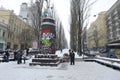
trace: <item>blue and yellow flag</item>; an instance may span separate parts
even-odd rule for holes
[[[44,14],[48,14],[48,8],[44,8]]]

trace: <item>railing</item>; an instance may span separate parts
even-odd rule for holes
[[[94,58],[87,57],[89,58],[84,58],[84,61],[88,61],[97,62],[99,63],[107,66],[110,67],[120,70],[120,59],[113,58],[109,58],[97,56],[92,57]]]
[[[112,58],[101,57],[97,56],[95,60],[94,58],[94,61],[108,66],[114,68],[119,69],[120,71],[120,59],[116,59]]]
[[[100,57],[98,56],[95,58],[105,60],[107,61],[120,63],[120,59],[112,58]]]

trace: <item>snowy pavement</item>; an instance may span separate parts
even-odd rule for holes
[[[118,71],[108,67],[100,65],[100,64],[93,62],[76,62],[76,64],[74,65],[69,65],[69,63],[61,63],[58,67],[42,66],[29,66],[29,62],[31,61],[29,61],[28,60],[26,64],[22,64],[18,65],[17,62],[1,63],[0,64],[0,80],[120,80],[120,71]]]
[[[42,66],[29,66],[29,64],[31,61],[32,60],[27,60],[26,64],[20,64],[18,65],[16,61],[12,61],[8,63],[0,63],[0,80],[120,80],[120,71],[110,68],[94,62],[89,62],[77,61],[76,60],[75,65],[71,65],[68,63],[62,63],[57,66],[58,67]],[[56,54],[58,54],[59,58],[61,55],[62,57],[64,53],[68,53],[68,52],[67,48],[66,50],[63,50],[63,52],[57,51]],[[81,58],[83,57],[79,57],[76,53],[75,57],[77,58]]]

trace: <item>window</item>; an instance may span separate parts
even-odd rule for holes
[[[0,49],[3,49],[3,43],[0,43]]]
[[[0,32],[1,34],[1,30],[0,28]]]
[[[3,37],[5,37],[5,31],[3,31]]]

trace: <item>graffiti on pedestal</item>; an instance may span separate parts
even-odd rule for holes
[[[53,33],[49,30],[51,29],[46,29],[42,30],[42,53],[46,54],[50,53],[54,53],[51,51],[53,50],[53,46],[54,34],[51,34]]]

